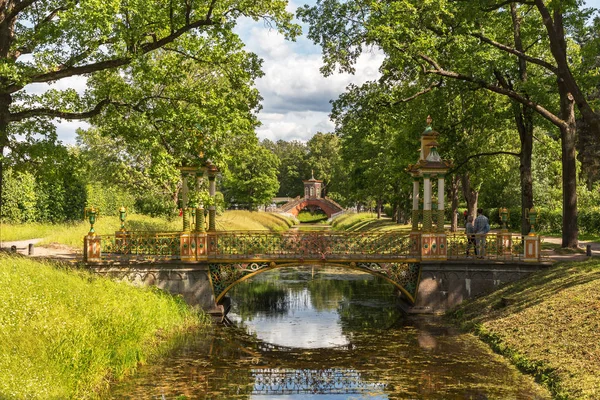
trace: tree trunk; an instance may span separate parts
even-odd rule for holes
[[[382,206],[383,200],[379,199],[378,198],[376,207],[377,209],[377,219],[381,219],[382,213]]]
[[[0,219],[2,219],[3,213],[2,207],[3,201],[3,177],[5,164],[4,161],[4,151],[8,146],[9,143],[8,138],[9,114],[9,107],[11,103],[12,99],[9,94],[0,94]]]
[[[513,108],[517,129],[519,133],[521,147],[520,158],[521,209],[521,232],[524,236],[530,232],[530,224],[527,218],[525,210],[530,210],[533,206],[533,197],[532,174],[531,168],[532,162],[534,118],[534,110],[522,104],[513,101]],[[516,3],[511,3],[510,7],[513,26],[513,34],[515,45],[515,49],[525,54],[521,36],[521,20],[518,15]],[[522,58],[518,58],[519,80],[523,83],[528,81],[527,62]],[[530,98],[526,92],[525,97]]]
[[[561,117],[567,123],[561,127],[562,163],[563,201],[562,242],[562,247],[577,248],[578,244],[577,198],[576,153],[575,147],[576,141],[576,127],[574,111],[574,101],[573,97],[566,89],[559,79],[559,86],[561,105]]]
[[[478,198],[479,192],[472,189],[471,187],[470,176],[468,171],[461,176],[462,183],[462,187],[463,195],[467,203],[468,215],[475,217],[478,205]]]
[[[458,218],[457,211],[458,213],[459,193],[459,177],[455,174],[453,174],[451,179],[449,193],[450,194],[452,215],[451,224],[451,232],[456,232],[458,229]]]

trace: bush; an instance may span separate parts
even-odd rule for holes
[[[37,220],[36,215],[36,202],[37,198],[35,188],[35,179],[33,175],[27,172],[15,172],[11,169],[7,169],[4,173],[3,180],[3,187],[1,203],[2,203],[2,219],[7,222],[14,223],[33,222]]]
[[[104,185],[100,183],[93,183],[86,186],[87,196],[87,207],[92,206],[99,209],[101,214],[107,216],[117,216],[119,212],[120,207],[123,206],[130,212],[135,212],[135,199],[130,193],[117,187]]]

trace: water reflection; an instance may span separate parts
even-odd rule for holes
[[[252,394],[254,398],[260,395],[285,395],[312,394],[326,395],[337,394],[352,395],[368,393],[372,399],[375,392],[383,395],[384,383],[370,383],[363,380],[361,372],[356,370],[335,368],[333,369],[321,369],[317,370],[311,369],[296,370],[284,369],[256,369],[252,371],[255,383]]]
[[[228,318],[246,328],[248,332],[267,342],[284,346],[303,348],[317,348],[351,346],[351,338],[354,331],[368,328],[389,326],[402,317],[399,308],[391,306],[396,300],[393,286],[368,274],[358,273],[348,274],[347,270],[334,268],[318,269],[300,269],[277,270],[267,274],[259,275],[253,280],[243,282],[231,291],[233,307]]]
[[[223,399],[407,399],[543,399],[551,397],[528,378],[521,375],[473,337],[459,333],[434,318],[404,318],[396,306],[396,297],[392,285],[369,275],[347,275],[345,270],[329,269],[317,271],[288,269],[271,271],[244,282],[231,292],[233,303],[231,318],[235,325],[227,327],[214,326],[210,331],[187,336],[170,357],[162,363],[144,367],[136,377],[114,386],[110,398],[156,398]]]

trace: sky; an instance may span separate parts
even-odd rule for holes
[[[302,24],[303,35],[297,38],[295,42],[285,40],[283,36],[263,23],[250,20],[241,20],[235,30],[246,44],[246,49],[255,53],[263,59],[263,67],[264,77],[257,80],[256,85],[263,98],[262,109],[258,116],[262,124],[257,130],[258,139],[308,141],[316,132],[332,132],[335,125],[328,119],[331,108],[330,101],[336,99],[350,83],[359,84],[377,79],[380,75],[378,70],[383,60],[383,54],[373,50],[362,55],[357,64],[355,74],[335,74],[326,78],[322,76],[319,70],[322,64],[321,49],[305,36],[308,31],[308,26]],[[78,127],[87,128],[89,124],[79,121],[62,121],[57,123],[57,129],[59,140],[66,144],[74,144],[76,136],[75,131]],[[70,87],[82,92],[85,88],[85,78],[79,77],[59,81],[53,86],[58,89]],[[290,0],[287,10],[295,14],[297,8],[305,4],[313,5],[316,0]],[[43,91],[45,87],[42,83],[26,87],[28,91]],[[585,3],[591,7],[600,8],[600,0],[589,0]]]

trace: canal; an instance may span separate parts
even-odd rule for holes
[[[461,333],[438,318],[405,316],[399,310],[393,286],[383,280],[370,275],[332,267],[275,269],[238,284],[231,292],[232,306],[227,326],[219,326],[182,338],[172,353],[159,363],[143,366],[135,376],[113,385],[108,398],[127,399],[336,399],[549,399],[550,395],[471,335]]]

